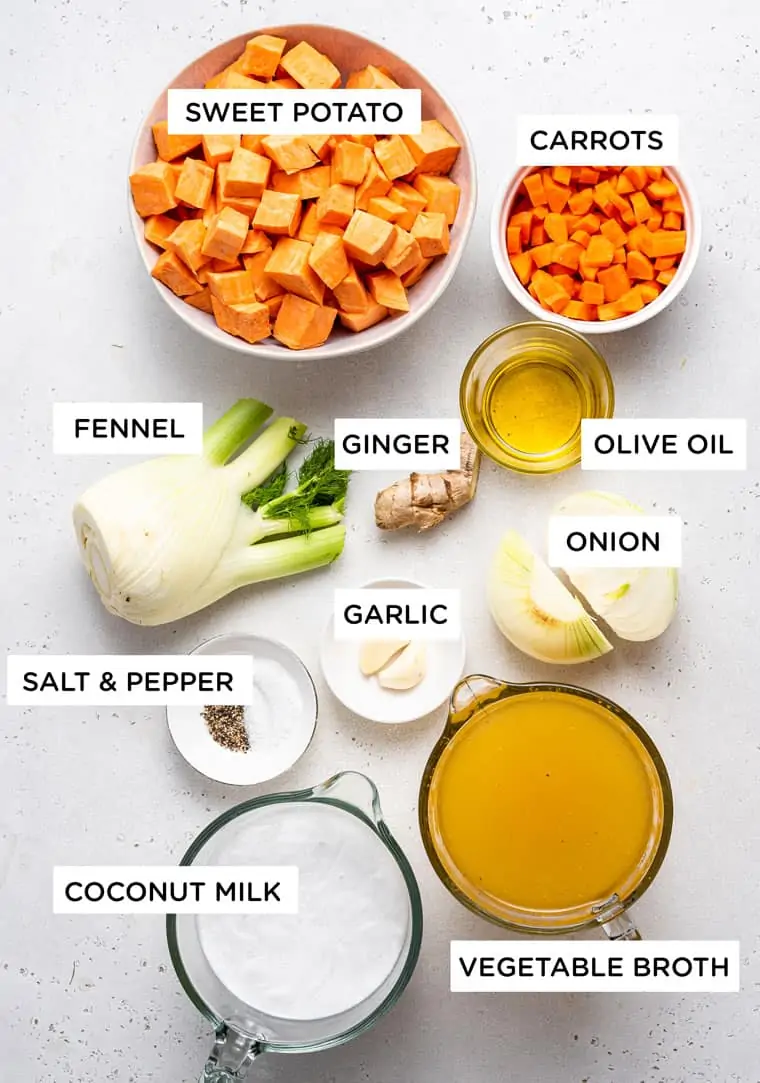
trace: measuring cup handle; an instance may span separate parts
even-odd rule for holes
[[[614,941],[627,940],[642,940],[641,934],[634,922],[632,921],[627,912],[618,915],[601,924],[606,935],[609,939]]]
[[[222,1026],[217,1032],[214,1045],[205,1066],[199,1083],[231,1083],[244,1079],[252,1063],[263,1051],[259,1043],[226,1026]]]

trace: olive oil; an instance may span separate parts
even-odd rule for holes
[[[528,357],[508,360],[494,371],[485,388],[483,410],[484,423],[494,438],[525,454],[547,455],[557,452],[578,437],[585,403],[583,389],[571,365],[554,356],[552,351],[534,349]]]

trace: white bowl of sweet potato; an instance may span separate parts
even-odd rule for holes
[[[474,218],[477,181],[471,144],[454,108],[416,69],[384,47],[343,29],[308,24],[264,28],[228,41],[200,57],[179,74],[159,96],[141,126],[130,161],[130,217],[142,258],[164,300],[184,322],[211,340],[250,355],[274,359],[338,357],[382,345],[412,325],[437,301],[453,277]],[[167,89],[201,87],[260,90],[296,88],[317,89],[341,85],[365,89],[418,88],[422,91],[423,128],[419,136],[211,136],[201,139],[166,134]]]

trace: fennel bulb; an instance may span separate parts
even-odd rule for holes
[[[284,461],[296,445],[304,442],[306,427],[292,418],[277,418],[244,450],[233,458],[271,416],[272,408],[256,400],[243,398],[205,432],[203,455],[162,457],[120,470],[91,486],[76,503],[72,515],[83,562],[107,610],[133,623],[152,626],[171,622],[198,611],[241,586],[302,572],[331,563],[342,553],[345,537],[343,512],[349,472],[335,470],[332,441],[318,441],[297,474],[295,488],[288,491]]]

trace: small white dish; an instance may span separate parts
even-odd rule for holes
[[[250,655],[254,660],[254,685],[257,690],[253,706],[244,707],[251,748],[247,752],[233,751],[224,747],[212,738],[202,714],[203,707],[183,706],[167,706],[167,723],[177,749],[192,767],[213,780],[234,785],[253,785],[271,780],[293,766],[309,746],[316,727],[318,708],[317,695],[310,673],[298,656],[289,648],[275,640],[248,634],[224,634],[201,643],[191,654],[224,655]],[[271,675],[279,670],[276,689]]]
[[[457,640],[427,643],[427,670],[423,679],[415,688],[403,691],[396,691],[382,687],[375,676],[367,677],[362,674],[359,664],[360,642],[337,641],[334,636],[334,619],[331,615],[327,624],[321,650],[321,665],[326,682],[337,699],[353,713],[370,721],[386,724],[397,724],[415,721],[434,711],[447,701],[452,690],[464,671],[465,657],[465,641],[462,633]],[[425,585],[417,581],[400,578],[384,578],[362,584],[362,589],[424,589]]]

